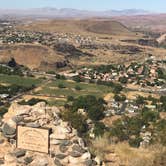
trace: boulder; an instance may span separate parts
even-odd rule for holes
[[[4,160],[0,159],[0,165],[3,165],[4,164]]]
[[[33,161],[33,158],[31,157],[25,157],[24,160],[27,166],[29,164]]]
[[[21,116],[16,116],[12,117],[12,120],[17,124],[22,121],[23,121],[24,118]]]
[[[61,145],[65,146],[69,146],[73,144],[72,143],[70,140],[62,140],[62,141]]]
[[[13,110],[13,111],[17,112],[15,114],[16,116],[21,115],[28,115],[30,113],[31,109],[31,107],[29,106],[19,105],[17,104],[13,107],[15,108],[12,107],[13,105],[11,107],[11,108],[8,109],[12,111],[12,108]]]
[[[81,147],[78,145],[74,145],[72,148],[72,150],[83,154],[84,153],[87,151],[85,150]]]
[[[85,153],[80,157],[84,160],[90,160],[91,158],[91,154],[89,152],[87,152]]]
[[[88,160],[84,162],[85,166],[92,166],[93,164],[93,160],[89,159],[91,160]]]
[[[68,157],[64,154],[59,154],[55,155],[56,158],[60,160],[65,159],[63,158]]]
[[[10,126],[6,123],[5,123],[2,128],[2,131],[5,137],[10,138],[14,137],[16,133],[16,128],[14,128]]]
[[[63,145],[61,145],[60,144],[59,149],[62,153],[65,153],[68,149],[68,147]]]
[[[25,125],[28,127],[37,128],[41,127],[40,126],[40,124],[38,123],[29,123]]]
[[[67,132],[66,134],[67,129],[60,126],[56,126],[56,127],[53,131],[54,138],[56,139],[60,139],[65,140],[63,139],[68,139],[68,137]]]
[[[26,150],[19,149],[15,149],[17,150],[12,153],[17,157],[17,158],[25,156],[26,152]]]
[[[54,162],[55,166],[63,166],[60,162],[59,160],[55,159]]]
[[[75,158],[83,156],[82,155],[82,153],[76,151],[72,151],[68,154],[71,154],[69,155]]]

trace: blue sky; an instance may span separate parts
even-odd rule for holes
[[[0,8],[34,8],[47,7],[66,8],[86,9],[87,10],[106,10],[113,9],[117,10],[124,9],[143,9],[151,11],[166,12],[166,0],[0,0]]]

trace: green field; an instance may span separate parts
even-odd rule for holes
[[[0,74],[0,83],[10,84],[11,85],[15,84],[16,85],[28,87],[33,85],[37,85],[41,83],[41,79],[36,79],[32,77],[23,77],[12,75],[6,75]]]
[[[52,82],[43,87],[44,88],[36,93],[46,95],[52,95],[58,97],[64,97],[71,96],[76,97],[84,95],[93,95],[97,97],[104,97],[105,94],[112,92],[112,88],[107,86],[102,85],[98,85],[90,83],[81,83],[73,82],[65,80],[55,80],[57,81],[52,81]],[[64,88],[59,88],[58,86],[59,84],[62,84],[66,87]],[[76,90],[75,87],[78,86],[82,89],[80,90]]]

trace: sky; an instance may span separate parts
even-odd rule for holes
[[[108,10],[113,9],[113,10],[132,9],[142,9],[150,11],[162,12],[166,12],[166,0],[0,0],[0,8],[6,9],[10,9],[17,8],[15,9],[36,8],[48,7],[63,8],[70,8],[88,10],[96,10],[94,11],[103,10]]]

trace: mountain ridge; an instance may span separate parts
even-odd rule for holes
[[[151,12],[140,9],[134,9],[116,10],[97,11],[83,10],[68,8],[64,8],[60,9],[49,7],[44,7],[46,8],[41,8],[23,9],[1,9],[0,12],[0,17],[6,16],[13,17],[37,17],[41,18],[44,17],[56,18],[78,18],[97,17],[106,17],[119,16],[138,15],[145,15],[153,13]]]

